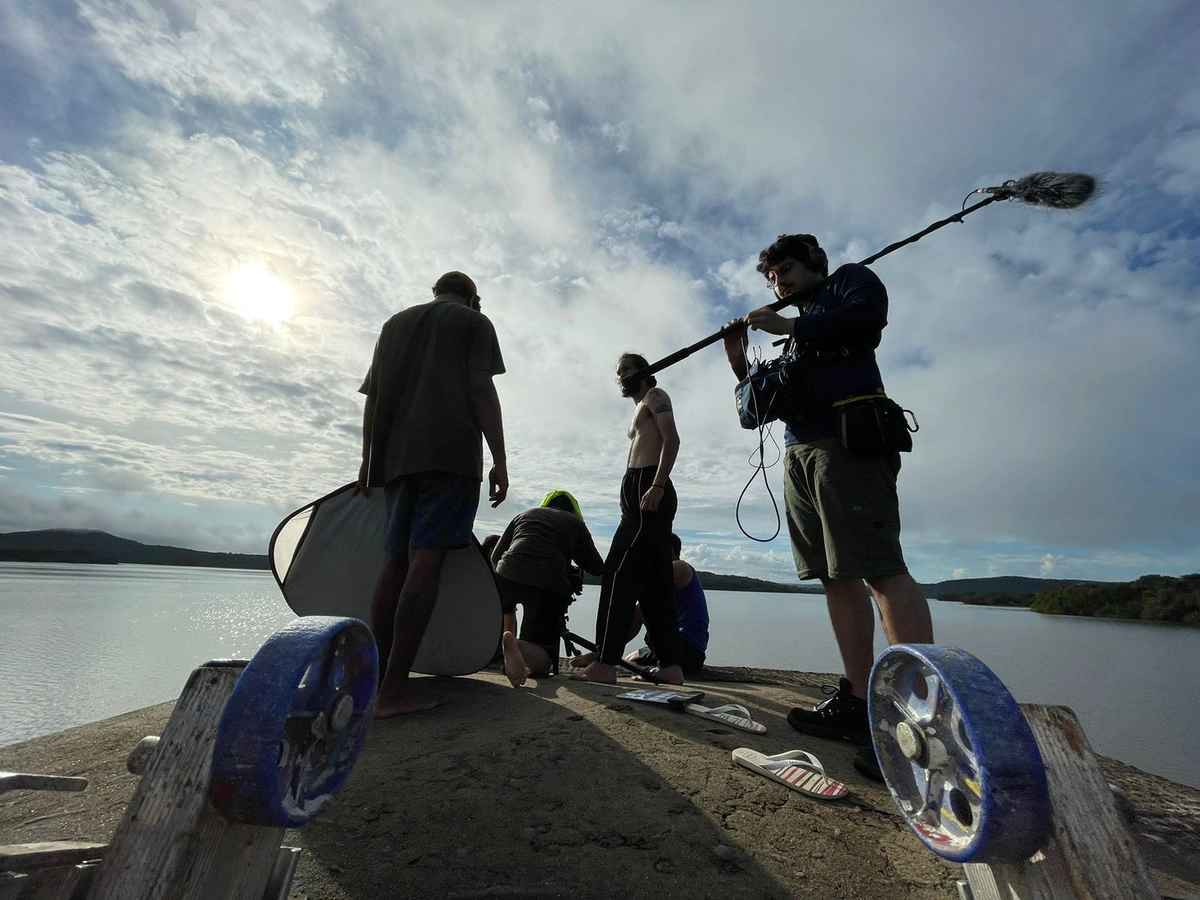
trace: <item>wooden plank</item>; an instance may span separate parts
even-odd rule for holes
[[[287,900],[299,861],[301,849],[294,847],[280,847],[276,856],[269,881],[263,894],[261,900]]]
[[[208,664],[195,670],[186,685],[118,827],[91,888],[87,900],[175,900],[186,892],[187,879],[201,877],[194,864],[219,840],[226,824],[217,816],[208,816],[212,748],[222,711],[245,664]]]
[[[1077,718],[1069,708],[1058,706],[1030,706],[1023,709],[1037,740],[1045,763],[1053,807],[1053,837],[1058,853],[1046,855],[1055,868],[1061,863],[1072,886],[1080,896],[1102,900],[1144,900],[1159,896],[1148,867],[1116,806],[1113,794]]]
[[[963,866],[974,900],[1147,900],[1160,897],[1148,869],[1119,813],[1110,789],[1075,714],[1065,707],[1026,705],[1021,707],[1036,739],[1045,765],[1053,811],[1052,834],[1046,846],[1027,861],[1017,864],[970,865]]]
[[[1071,890],[1068,871],[1059,848],[1052,840],[1048,846],[1027,861],[1017,864],[966,864],[964,868],[972,894],[972,900],[1057,900],[1072,900],[1077,894],[1065,892]]]
[[[0,845],[0,872],[26,872],[42,868],[77,865],[89,861],[99,860],[106,850],[107,844],[88,842],[58,841],[25,844]]]
[[[262,900],[286,829],[229,824],[214,848],[213,857],[202,881],[189,886],[189,890],[180,900]]]
[[[82,777],[60,776],[0,771],[0,793],[16,790],[54,791],[79,792],[85,790],[88,785],[88,780]]]
[[[81,898],[95,869],[94,865],[54,867],[14,876],[0,876],[0,900],[75,900]]]

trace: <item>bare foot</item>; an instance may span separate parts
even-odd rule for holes
[[[616,667],[595,660],[581,672],[571,675],[572,680],[606,684],[616,684]]]
[[[588,652],[581,655],[573,657],[569,661],[570,667],[585,668],[592,664],[597,658],[596,652]]]
[[[522,686],[525,682],[530,671],[522,654],[516,638],[511,631],[505,631],[502,637],[502,642],[504,662],[504,673],[514,688]]]
[[[381,698],[377,700],[373,717],[377,719],[382,719],[400,715],[432,709],[441,705],[442,700],[408,692],[398,698],[390,699]]]
[[[665,668],[654,667],[650,671],[659,684],[664,684],[676,686],[682,686],[684,682],[683,674],[680,666],[676,665]],[[652,679],[639,675],[635,675],[632,680],[637,681],[648,682]]]

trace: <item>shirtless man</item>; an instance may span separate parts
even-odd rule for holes
[[[659,657],[658,680],[668,684],[683,684],[673,578],[671,533],[678,500],[669,478],[680,445],[669,397],[651,376],[631,386],[623,380],[648,366],[646,359],[630,352],[620,357],[616,370],[622,393],[636,404],[628,435],[631,441],[627,469],[620,492],[621,519],[604,566],[598,610],[596,638],[598,652],[577,657],[572,664],[585,668],[574,678],[610,684],[616,682],[616,665],[621,659],[631,628],[635,607],[640,606],[649,638],[653,642]]]

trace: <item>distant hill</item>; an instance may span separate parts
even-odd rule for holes
[[[37,531],[0,534],[0,561],[43,562],[64,562],[114,564],[119,563],[249,569],[270,569],[266,555],[210,552],[160,545],[150,545],[112,535],[99,530],[51,529]]]
[[[769,592],[809,593],[824,594],[824,588],[818,584],[782,583],[763,580],[745,576],[719,574],[699,570],[701,581],[706,590]]]
[[[1014,576],[950,580],[920,585],[928,598],[976,605],[1030,607],[1035,612],[1055,614],[1117,618],[1172,623],[1200,627],[1200,573],[1178,578],[1152,575],[1130,582],[1109,583],[1074,579],[1051,579]],[[55,529],[0,534],[0,561],[111,564],[119,563],[269,570],[267,555],[209,552],[169,546],[144,544],[96,530]],[[823,594],[819,584],[782,583],[748,577],[700,571],[701,580],[708,590]],[[585,575],[585,584],[599,584],[599,579]]]
[[[266,555],[207,552],[169,546],[145,544],[96,530],[52,529],[0,534],[0,561],[100,563],[125,563],[254,569],[270,569]],[[941,600],[960,600],[967,603],[1028,606],[1037,594],[1046,589],[1092,583],[1082,580],[1000,576],[987,578],[948,580],[921,586],[928,597]],[[701,580],[708,590],[797,593],[824,593],[818,583],[777,582],[745,576],[700,571]],[[599,584],[599,578],[585,574],[585,584]]]
[[[719,590],[757,592],[808,593],[823,594],[824,590],[819,584],[781,583],[744,576],[713,573],[701,570],[697,570],[705,590]],[[585,572],[583,578],[584,584],[599,585],[602,580]]]
[[[1090,582],[1079,579],[1052,579],[1017,576],[998,576],[985,578],[948,580],[930,584],[921,585],[927,597],[940,600],[956,600],[968,595],[1011,594],[1035,594],[1049,588]]]
[[[1033,611],[1051,614],[1127,619],[1200,627],[1200,572],[1179,577],[1156,575],[1146,575],[1132,582],[1110,583],[1086,583],[1055,588],[1039,593],[1032,605]]]
[[[988,595],[1009,595],[1020,600],[1012,605],[1028,606],[1035,594],[1047,588],[1086,583],[1080,580],[1035,578],[1018,576],[998,576],[986,578],[950,580],[920,585],[928,598],[943,600],[964,600],[971,602],[968,597]],[[824,594],[824,590],[818,583],[776,582],[743,576],[718,574],[699,570],[701,580],[706,589],[740,591],[806,593]],[[585,584],[600,584],[600,578],[585,574]]]

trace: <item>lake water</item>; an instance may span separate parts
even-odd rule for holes
[[[268,634],[293,618],[268,572],[127,565],[107,566],[0,563],[0,746],[175,698],[193,667],[211,658],[249,658]],[[935,601],[932,606],[937,641],[974,653],[999,675],[1019,701],[1068,705],[1076,710],[1096,751],[1174,780],[1200,788],[1200,726],[1194,713],[1200,690],[1200,629],[1040,615],[1026,610],[977,607]],[[708,663],[831,672],[841,670],[822,595],[714,592],[708,594],[712,624]],[[571,609],[571,629],[590,638],[594,623],[598,589],[589,586]],[[877,650],[883,647],[881,629],[877,629]]]

